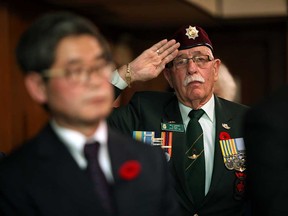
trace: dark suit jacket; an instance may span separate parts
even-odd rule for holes
[[[98,215],[105,216],[106,214],[100,205],[89,178],[85,171],[81,170],[64,145],[59,139],[50,126],[48,124],[37,136],[0,162],[0,216],[23,215],[31,216],[35,215],[48,216],[81,216]],[[173,197],[169,179],[169,174],[167,163],[161,148],[154,148],[142,143],[136,142],[131,138],[124,137],[109,128],[108,141],[108,147],[111,158],[114,179],[115,183],[113,187],[116,206],[119,216],[158,216],[177,215],[175,201]],[[118,171],[125,161],[136,160],[141,164],[141,171],[139,176],[131,180],[127,180],[120,178]]]
[[[253,215],[277,216],[288,215],[288,185],[287,181],[288,177],[288,97],[288,85],[287,87],[282,88],[255,106],[251,108],[245,119],[245,139],[247,152],[248,168],[248,194],[251,199],[251,203]]]
[[[193,198],[189,193],[184,174],[185,134],[184,132],[173,132],[173,138],[172,157],[169,163],[171,171],[175,179],[175,188],[180,202],[183,215],[192,215],[196,213],[200,215],[235,216],[243,214],[244,204],[242,197],[238,200],[235,199],[235,183],[236,179],[235,172],[225,168],[219,142],[219,133],[225,131],[229,133],[232,138],[238,138],[243,137],[242,130],[242,118],[248,107],[215,97],[216,126],[215,149],[214,166],[211,184],[209,191],[199,209],[195,209]],[[161,123],[165,123],[172,121],[178,124],[183,124],[182,118],[180,112],[177,99],[174,93],[152,92],[140,92],[135,94],[128,105],[114,110],[108,121],[110,125],[130,135],[136,130],[145,131],[161,131]],[[228,130],[222,127],[222,122],[227,124],[232,128]]]

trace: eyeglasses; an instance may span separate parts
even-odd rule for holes
[[[174,59],[173,64],[178,69],[186,68],[189,62],[189,60],[191,60],[200,68],[206,68],[208,62],[212,61],[213,59],[208,55],[198,55],[190,58],[178,58]]]
[[[103,61],[100,65],[98,65],[88,68],[88,69],[81,66],[78,66],[64,69],[60,69],[44,70],[42,73],[42,77],[45,78],[54,78],[58,77],[66,79],[68,83],[75,84],[81,84],[86,82],[89,81],[92,75],[97,75],[104,78],[109,76],[110,72],[112,72],[112,63],[107,61]]]

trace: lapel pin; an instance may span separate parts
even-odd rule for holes
[[[231,128],[228,124],[224,123],[222,123],[222,127],[228,130]]]

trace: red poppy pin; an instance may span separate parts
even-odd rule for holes
[[[127,180],[132,180],[134,179],[140,174],[141,170],[141,165],[138,161],[134,160],[129,160],[131,161],[127,161],[120,167],[119,171],[119,175],[122,179]]]
[[[230,135],[228,134],[230,133],[224,132],[220,132],[219,137],[220,140],[226,140],[231,139]]]

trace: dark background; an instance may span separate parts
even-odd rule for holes
[[[168,38],[181,26],[186,24],[202,26],[208,33],[213,43],[216,57],[220,58],[226,65],[230,71],[240,82],[240,88],[241,102],[250,106],[256,103],[265,96],[286,83],[288,79],[287,66],[287,14],[270,14],[258,16],[243,16],[227,17],[209,13],[198,6],[182,0],[64,0],[27,0],[23,1],[9,0],[0,0],[0,72],[1,76],[0,83],[0,150],[8,153],[37,132],[47,119],[47,114],[29,98],[23,85],[22,76],[15,61],[14,54],[15,46],[20,35],[34,19],[46,12],[62,10],[70,10],[85,16],[93,21],[107,38],[111,44],[116,63],[120,65],[127,63],[147,48],[164,38]],[[126,103],[134,92],[140,90],[165,90],[169,87],[161,74],[158,78],[145,83],[137,83],[130,89],[125,90],[124,95],[120,98],[119,103]],[[221,9],[225,1],[217,0],[217,8]],[[246,1],[239,0],[244,4]]]

